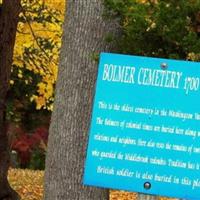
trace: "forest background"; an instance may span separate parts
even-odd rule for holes
[[[18,27],[14,53],[7,109],[7,119],[9,123],[9,129],[8,133],[11,141],[12,157],[12,167],[16,168],[45,169],[45,156],[47,148],[48,132],[50,121],[51,113],[53,109],[54,95],[54,91],[57,75],[62,32],[62,24],[64,19],[65,3],[63,0],[21,0],[23,11],[20,15],[20,21]],[[119,0],[105,0],[106,9],[105,12],[105,18],[117,18],[119,22],[120,36],[114,37],[112,33],[105,38],[106,42],[116,41],[116,52],[120,53],[188,60],[196,61],[200,61],[200,1],[196,0],[182,1],[184,0],[172,1],[161,1],[151,0],[147,1]],[[98,56],[94,51],[90,58],[98,61]]]
[[[9,122],[9,130],[11,141],[11,145],[15,159],[14,165],[23,168],[40,169],[44,169],[44,164],[50,118],[53,109],[54,95],[54,91],[57,75],[62,33],[62,24],[64,19],[65,3],[63,0],[22,0],[21,3],[23,8],[18,26],[14,54],[8,99],[7,112],[7,119]],[[108,42],[115,41],[116,47],[116,52],[120,53],[187,60],[200,61],[200,10],[200,0],[195,0],[185,1],[181,0],[177,1],[135,0],[104,0],[105,8],[104,18],[118,18],[120,34],[115,37],[111,33],[104,39]],[[99,60],[95,52],[91,52],[91,59]]]
[[[55,81],[56,82],[57,77],[59,53],[61,45],[62,25],[64,18],[65,2],[61,0],[54,1],[52,0],[22,0],[21,4],[23,8],[23,12],[21,13],[17,31],[10,84],[10,88],[8,96],[7,115],[7,119],[9,122],[9,134],[11,143],[13,162],[14,167],[37,169],[44,169],[45,157],[49,126],[51,113],[53,108]]]

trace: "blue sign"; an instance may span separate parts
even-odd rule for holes
[[[132,191],[157,195],[190,199],[200,199],[200,90],[200,63],[154,58],[104,53],[101,53],[99,68],[90,131],[84,177],[84,184],[94,186]]]

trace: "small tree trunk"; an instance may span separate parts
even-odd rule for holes
[[[14,200],[18,199],[18,195],[10,186],[7,179],[8,170],[10,161],[9,156],[9,152],[7,132],[6,123],[6,98],[9,85],[9,82],[12,62],[13,52],[15,40],[16,32],[17,28],[18,16],[20,12],[20,0],[4,0],[0,7],[0,200]]]
[[[103,10],[103,0],[67,0],[67,7],[64,26],[64,34],[63,36],[59,69],[58,80],[56,88],[56,99],[54,105],[54,109],[51,122],[46,164],[45,181],[45,200],[109,200],[108,190],[91,187],[85,187],[82,182],[84,163],[86,152],[88,133],[87,135],[90,122],[92,102],[97,71],[97,64],[95,59],[101,51],[110,50],[110,45],[105,40],[106,35],[110,32],[115,33],[117,28],[116,24],[110,23],[102,18]]]
[[[148,195],[139,193],[138,196],[138,198],[136,199],[141,200],[159,200],[159,197],[157,196]]]

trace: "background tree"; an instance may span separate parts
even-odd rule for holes
[[[168,58],[198,61],[200,60],[200,1],[188,0],[189,1],[179,0],[176,1],[172,0],[117,0],[105,0],[107,11],[107,17],[115,18],[119,19],[121,32],[122,34],[116,38],[112,38],[117,41],[118,49],[120,53],[140,55],[156,57]]]
[[[62,24],[64,16],[64,1],[59,0],[54,2],[53,4],[51,0],[42,1],[44,0],[21,0],[23,12],[20,16],[19,21],[17,32],[16,43],[14,51],[13,65],[12,70],[13,70],[11,83],[13,87],[13,91],[19,99],[19,95],[16,94],[15,89],[19,88],[19,83],[20,85],[20,89],[26,87],[26,100],[35,102],[37,110],[43,109],[52,110],[53,94],[55,82],[57,78],[58,55],[60,50],[62,29]],[[19,82],[21,81],[21,85]]]
[[[8,142],[7,131],[6,116],[6,111],[7,93],[9,86],[9,82],[12,62],[13,52],[14,45],[18,20],[18,16],[20,12],[20,0],[3,0],[0,6],[0,199],[3,200],[9,199],[13,200],[18,199],[18,196],[14,190],[10,186],[7,179],[7,176],[9,164],[9,153]]]
[[[62,24],[64,16],[64,2],[60,0],[53,3],[51,0],[21,0],[21,3],[23,11],[20,16],[17,31],[16,42],[14,50],[11,78],[10,82],[11,86],[9,92],[9,102],[7,110],[7,118],[11,121],[24,124],[29,129],[38,125],[34,122],[42,121],[40,120],[34,119],[34,114],[38,116],[42,114],[50,115],[52,108],[52,104],[54,97],[54,86],[57,78],[58,54],[60,49],[62,29]],[[37,112],[37,110],[43,110],[43,112]]]
[[[9,132],[12,137],[12,144],[11,146],[17,161],[15,166],[24,168],[39,169],[44,169],[46,147],[46,143],[51,112],[53,107],[52,105],[54,98],[54,88],[57,77],[58,57],[61,42],[62,24],[64,17],[64,1],[60,0],[55,1],[49,0],[21,0],[22,12],[20,15],[18,25],[11,72],[11,76],[6,115],[9,125]]]

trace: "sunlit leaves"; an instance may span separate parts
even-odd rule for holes
[[[29,84],[34,85],[37,89],[30,93],[27,97],[30,101],[34,101],[36,105],[36,109],[45,109],[52,110],[52,106],[53,100],[55,83],[57,78],[58,60],[58,56],[61,44],[62,25],[64,16],[64,1],[61,0],[57,1],[53,1],[49,0],[45,1],[41,0],[22,0],[23,13],[20,16],[20,21],[18,27],[14,56],[13,68],[18,70],[17,77],[13,74],[11,82],[10,82],[14,90],[16,86],[16,78],[25,79],[24,82],[25,83],[24,87]],[[32,76],[32,73],[36,74],[38,76],[28,78],[27,75]],[[27,73],[29,70],[31,73]]]

